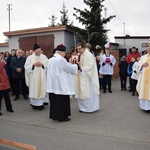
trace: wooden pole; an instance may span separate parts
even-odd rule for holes
[[[2,144],[14,147],[19,148],[26,150],[37,150],[35,146],[30,145],[22,143],[11,141],[4,139],[0,139],[0,144]]]

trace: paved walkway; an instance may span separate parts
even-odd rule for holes
[[[120,86],[119,79],[114,79],[113,82],[112,89],[113,93],[108,93],[104,94],[101,90],[100,99],[100,111],[93,113],[89,114],[83,113],[79,113],[78,108],[77,101],[74,99],[71,100],[71,106],[72,114],[70,122],[56,122],[49,119],[49,105],[43,111],[39,111],[33,110],[30,106],[28,101],[21,99],[12,102],[14,109],[15,113],[9,113],[5,111],[4,103],[2,111],[3,115],[4,116],[0,116],[0,138],[3,138],[36,146],[38,150],[150,150],[150,114],[144,112],[139,108],[138,103],[138,96],[131,96],[131,93],[127,91],[120,91]],[[11,97],[12,99],[15,97]]]

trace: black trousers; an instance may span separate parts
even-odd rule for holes
[[[124,76],[120,75],[120,77],[121,89],[126,89],[127,77],[128,76]]]
[[[63,121],[71,115],[70,104],[70,96],[68,95],[57,95],[53,93],[51,93],[49,94],[50,100],[50,115],[49,117],[54,120]]]
[[[106,86],[108,83],[108,90],[111,90],[111,81],[112,75],[103,75],[103,90],[106,91]]]
[[[27,96],[28,94],[28,87],[27,87],[25,82],[25,78],[13,78],[14,84],[14,89],[15,95],[18,99],[19,98],[20,88],[20,81],[21,83],[23,94],[23,96]]]
[[[1,103],[3,98],[4,98],[6,107],[6,110],[11,111],[12,110],[12,106],[9,95],[9,90],[8,89],[6,90],[0,90],[0,112],[1,110]]]
[[[134,94],[136,91],[137,80],[131,79],[131,90]]]
[[[9,81],[11,88],[12,93],[15,93],[14,86],[14,82],[13,78],[9,78]]]

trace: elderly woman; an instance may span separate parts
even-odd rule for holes
[[[4,58],[0,56],[0,115],[2,115],[1,110],[1,102],[4,96],[4,98],[6,106],[6,110],[10,112],[14,112],[12,108],[12,106],[9,95],[10,83],[9,85],[8,75],[7,77],[6,72],[4,68],[5,64]]]

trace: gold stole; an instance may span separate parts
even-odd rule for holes
[[[148,67],[144,67],[144,71],[143,69],[144,73],[144,99],[147,100],[148,98],[149,92],[150,86],[149,88],[150,84],[149,81],[150,83],[150,56],[147,56],[147,61],[145,61],[149,63],[149,66]]]
[[[38,73],[36,74],[40,74],[38,76],[37,86],[38,84],[38,98],[41,98],[42,96],[42,83],[41,79],[42,81],[41,70],[40,71],[41,67],[37,67],[38,71],[37,69]],[[41,57],[40,56],[35,58],[35,62],[39,62],[37,61],[41,62]]]
[[[78,76],[79,74],[78,79],[78,96],[80,97],[82,95],[81,82],[81,73],[82,72],[78,71]],[[85,54],[80,55],[81,58],[80,59],[80,67],[83,67],[84,63],[84,56],[83,55]]]

